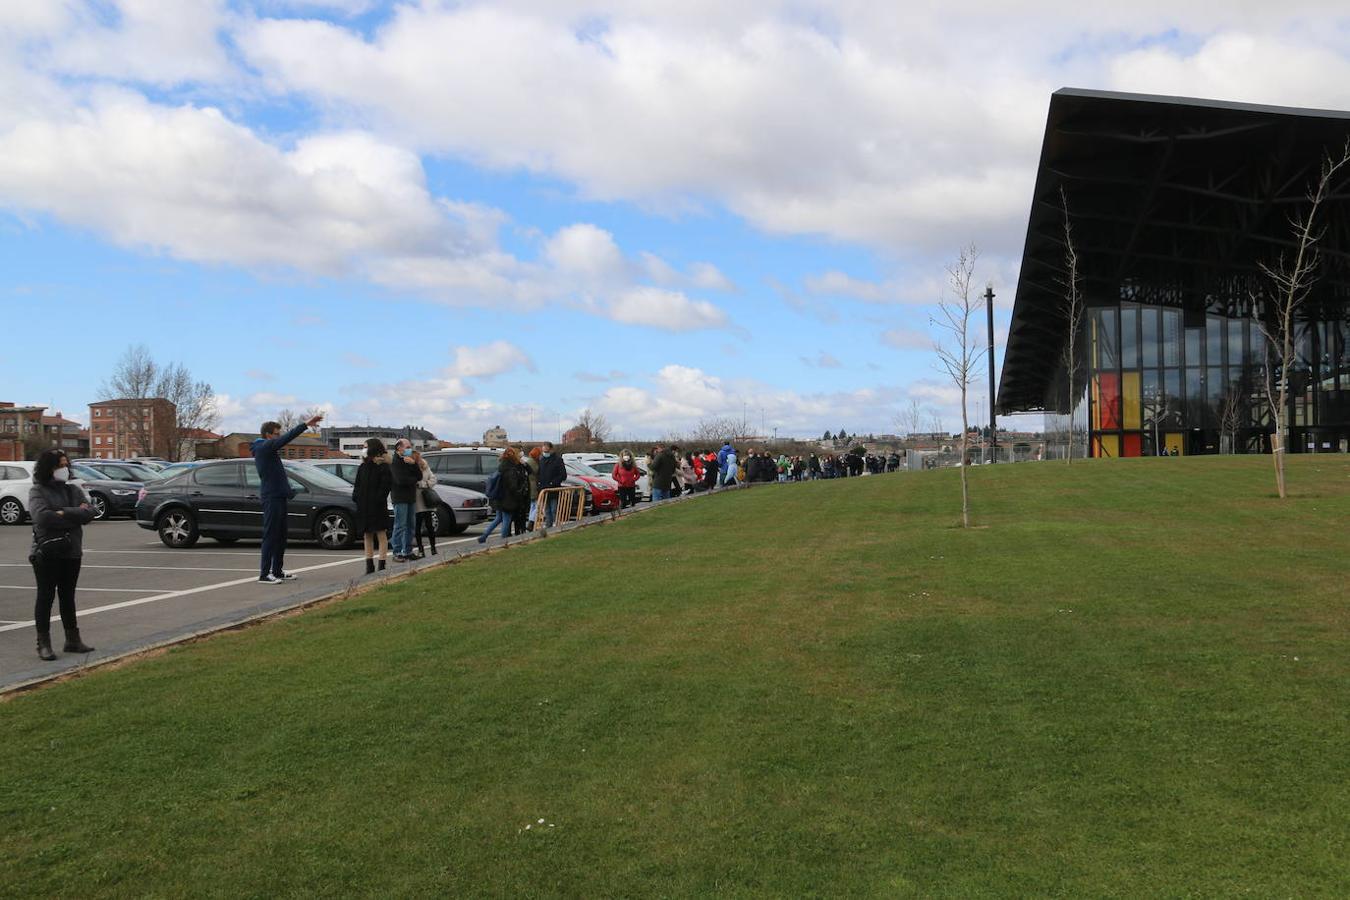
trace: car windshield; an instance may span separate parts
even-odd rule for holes
[[[568,469],[575,474],[593,477],[604,477],[604,474],[598,471],[588,464],[576,461],[569,461],[567,464]]]
[[[590,467],[598,473],[603,475],[607,475],[611,474],[616,464],[614,461],[601,461],[590,464]]]
[[[96,471],[81,465],[71,464],[71,468],[76,477],[85,480],[106,480],[106,477]]]
[[[143,466],[137,465],[130,465],[123,467],[134,475],[138,481],[156,481],[161,480],[164,476],[159,472]]]
[[[317,466],[287,463],[286,467],[288,473],[299,476],[312,485],[323,489],[347,494],[351,492],[352,485],[336,475]]]

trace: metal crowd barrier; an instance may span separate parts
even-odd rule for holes
[[[536,521],[536,528],[546,531],[548,527],[547,506],[549,498],[557,496],[557,505],[554,516],[554,525],[558,526],[573,521],[579,521],[584,517],[585,497],[586,488],[574,486],[563,486],[565,487],[542,489],[537,496]]]

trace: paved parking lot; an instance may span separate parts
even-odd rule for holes
[[[312,544],[291,544],[286,555],[287,570],[299,574],[298,580],[281,585],[258,584],[259,544],[245,541],[226,546],[205,538],[189,550],[168,550],[152,532],[125,519],[93,523],[85,528],[84,557],[76,600],[82,637],[97,650],[87,655],[60,654],[61,626],[55,604],[52,615],[53,641],[59,660],[47,664],[36,658],[32,617],[35,587],[27,555],[31,539],[30,526],[0,527],[0,688],[10,686],[198,632],[216,628],[332,593],[365,576],[361,548],[341,552],[325,551]],[[460,537],[437,539],[443,556],[479,548],[474,538],[484,529],[480,524]],[[410,568],[390,561],[391,573]]]

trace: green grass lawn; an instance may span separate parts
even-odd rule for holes
[[[467,561],[378,591],[0,703],[0,893],[10,896],[558,895],[1289,896],[1350,896],[1350,458],[1291,457],[1291,500],[1275,500],[1268,458],[1181,458],[985,467],[970,472],[977,530],[960,531],[957,472],[916,473],[733,492]]]

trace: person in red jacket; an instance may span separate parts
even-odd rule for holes
[[[611,474],[618,487],[618,493],[622,509],[636,504],[636,485],[642,474],[632,454],[627,448],[621,451],[619,462],[615,466]]]

